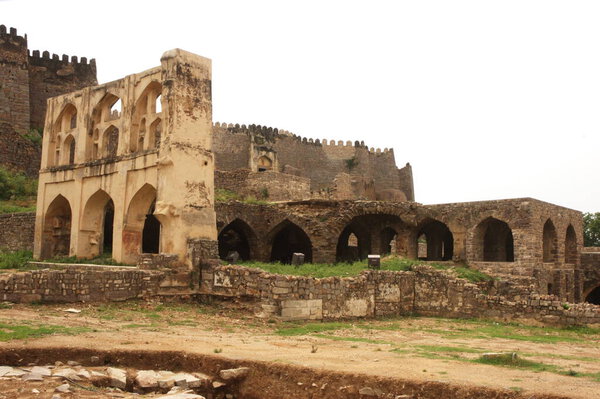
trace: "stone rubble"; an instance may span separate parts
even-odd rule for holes
[[[244,379],[249,373],[250,369],[246,367],[220,370],[218,379],[200,372],[176,372],[165,370],[126,370],[122,368],[90,366],[82,367],[79,362],[69,361],[65,363],[58,361],[53,365],[25,367],[0,366],[0,379],[19,379],[23,381],[54,381],[58,384],[52,389],[54,393],[52,398],[60,399],[62,394],[68,394],[73,392],[72,384],[80,388],[82,384],[93,385],[111,390],[106,395],[112,397],[126,397],[125,393],[129,391],[141,396],[145,394],[164,394],[159,398],[172,399],[206,399],[201,394],[211,393],[209,397],[228,399],[235,399],[234,395],[224,391],[229,385],[226,381],[233,383]],[[39,394],[40,390],[33,388],[32,393]],[[99,363],[99,359],[92,359],[91,363]],[[216,396],[211,395],[218,392]]]

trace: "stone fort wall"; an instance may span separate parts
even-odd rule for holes
[[[0,249],[5,249],[13,251],[22,250],[33,250],[33,244],[35,224],[35,212],[30,213],[24,213],[4,214],[0,215]]]
[[[412,170],[409,164],[400,170],[396,166],[393,149],[379,149],[369,148],[362,142],[339,141],[301,138],[286,131],[253,125],[226,124],[216,123],[213,128],[213,149],[216,160],[216,169],[222,171],[230,171],[241,169],[257,170],[257,162],[260,157],[267,157],[273,162],[272,170],[310,179],[310,189],[313,193],[336,190],[335,180],[345,175],[350,175],[352,189],[346,189],[348,197],[335,199],[405,200],[414,201]],[[324,195],[313,195],[313,197],[323,197]]]
[[[97,84],[95,59],[89,61],[85,58],[63,56],[37,51],[30,53],[27,43],[27,35],[19,36],[15,28],[7,29],[5,25],[0,25],[0,164],[12,169],[24,171],[29,175],[36,175],[40,165],[40,146],[21,136],[31,129],[43,130],[46,104],[48,98]]]

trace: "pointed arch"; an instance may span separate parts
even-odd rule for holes
[[[572,264],[576,264],[578,259],[577,237],[575,231],[575,230],[571,224],[569,224],[566,231],[565,242],[565,263]]]
[[[257,236],[253,229],[244,221],[242,219],[236,218],[219,232],[218,239],[219,257],[225,260],[230,252],[237,252],[240,256],[240,260],[248,260],[256,258],[256,252]]]
[[[585,298],[585,302],[591,303],[596,305],[600,305],[600,286],[597,286],[597,287],[593,289],[587,294]]]
[[[159,148],[161,139],[162,131],[162,122],[161,118],[156,118],[154,122],[150,126],[148,134],[148,142],[147,146],[149,150]]]
[[[160,115],[162,108],[158,109],[157,104],[160,100],[162,89],[162,85],[157,81],[152,81],[147,85],[138,98],[134,106],[131,127],[130,148],[130,152],[138,152],[155,148],[156,132],[157,125],[155,125],[156,121],[161,119],[155,116]]]
[[[272,170],[273,166],[273,161],[268,156],[264,155],[263,155],[258,158],[257,163],[258,172],[262,172],[270,170]]]
[[[77,108],[71,103],[69,103],[64,106],[59,115],[55,121],[53,125],[53,132],[68,132],[73,129],[77,127]]]
[[[271,255],[270,259],[272,262],[291,263],[293,253],[304,253],[306,262],[312,262],[312,244],[310,239],[303,229],[288,219],[285,219],[271,230],[268,236],[272,239],[268,240],[271,246]]]
[[[95,193],[90,196],[85,203],[81,217],[80,224],[80,236],[78,248],[78,255],[84,257],[94,257],[104,253],[112,253],[114,223],[114,202],[108,193],[102,189],[98,189]]]
[[[104,132],[102,135],[102,158],[111,158],[116,157],[118,153],[119,139],[119,129],[113,125],[110,125]]]
[[[488,217],[479,223],[475,229],[473,240],[474,256],[476,261],[501,262],[512,262],[515,260],[514,253],[514,244],[512,231],[507,223],[493,217]]]
[[[71,221],[72,215],[71,207],[69,202],[63,195],[58,195],[50,204],[47,209],[44,216],[42,237],[41,258],[46,259],[58,256],[68,256],[70,253]]]
[[[137,191],[130,201],[127,207],[123,232],[123,256],[124,262],[131,263],[135,263],[138,257],[144,249],[151,253],[160,251],[160,234],[161,226],[159,221],[154,215],[156,196],[156,188],[147,182]]]
[[[556,229],[550,218],[545,223],[543,227],[542,241],[543,253],[543,262],[554,262],[558,260],[558,246]]]
[[[425,255],[422,259],[430,261],[445,261],[452,260],[453,256],[453,251],[454,241],[452,233],[446,224],[434,219],[426,219],[421,225],[416,237],[417,241],[417,247],[419,247],[419,239],[424,240],[424,249]]]
[[[62,145],[61,156],[62,154],[62,160],[61,165],[70,165],[74,164],[75,158],[76,143],[73,135],[69,134],[65,139]]]

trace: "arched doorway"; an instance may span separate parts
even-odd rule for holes
[[[474,238],[474,255],[476,261],[499,262],[514,262],[514,244],[512,231],[506,222],[491,217],[482,221],[476,228]]]
[[[340,235],[336,249],[336,262],[354,262],[362,259],[366,259],[371,250],[371,240],[370,236],[366,230],[361,229],[359,225],[351,223],[344,229]]]
[[[380,234],[381,240],[380,246],[382,255],[396,254],[396,245],[397,231],[390,227],[387,227],[382,230]]]
[[[252,259],[252,252],[251,248],[252,244],[255,240],[255,235],[250,226],[239,218],[230,223],[222,229],[218,236],[219,257],[225,260],[230,252],[237,252],[240,256],[240,260],[248,260]]]
[[[454,245],[453,236],[447,225],[437,220],[430,219],[422,223],[417,235],[417,246],[420,259],[431,261],[448,261],[453,259],[453,249]]]
[[[151,184],[146,184],[138,190],[129,203],[126,214],[123,232],[123,261],[127,263],[135,263],[141,253],[158,253],[160,250],[160,244],[161,224],[154,214],[156,197],[156,190]]]
[[[557,245],[557,238],[556,229],[554,225],[549,218],[544,225],[543,230],[543,262],[555,262],[558,256]]]
[[[600,286],[598,286],[589,293],[586,297],[585,302],[591,303],[596,305],[600,305]]]
[[[114,203],[109,195],[105,191],[100,189],[90,196],[85,205],[81,220],[79,235],[80,236],[77,254],[82,257],[94,257],[103,254],[112,254],[113,239],[114,217],[115,210]]]
[[[42,237],[41,258],[46,259],[59,256],[68,256],[70,252],[71,218],[72,218],[71,208],[67,199],[59,194],[50,204],[45,214]]]
[[[270,260],[273,262],[291,263],[293,253],[304,253],[306,262],[312,262],[312,244],[307,234],[298,226],[288,220],[286,220],[278,225],[269,236],[272,236],[272,247]]]
[[[142,253],[159,253],[160,247],[160,233],[161,225],[160,223],[154,214],[156,201],[154,201],[151,205],[145,217],[144,226],[142,232]]]

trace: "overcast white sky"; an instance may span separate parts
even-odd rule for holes
[[[600,164],[597,156],[600,145],[600,1],[481,1],[347,1],[225,1],[122,1],[0,0],[0,24],[17,28],[20,35],[27,33],[30,48],[97,59],[99,81],[103,83],[156,66],[163,51],[178,47],[213,59],[213,121],[264,125],[285,129],[312,139],[363,140],[371,147],[394,147],[397,165],[412,164],[417,201],[426,204],[529,196],[583,211],[600,211]]]

